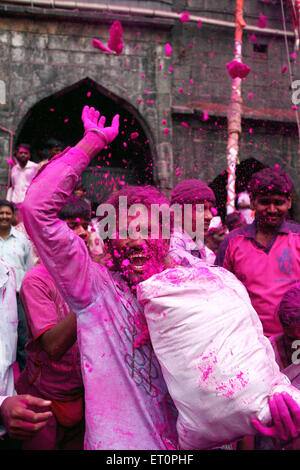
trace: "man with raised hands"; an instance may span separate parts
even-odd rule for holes
[[[92,262],[85,244],[56,215],[72,192],[81,173],[94,157],[119,134],[119,115],[114,116],[111,126],[105,127],[105,119],[96,109],[85,106],[82,113],[82,118],[85,134],[75,147],[66,149],[63,153],[54,157],[33,180],[22,206],[25,227],[37,248],[42,260],[69,306],[77,315],[78,343],[81,355],[81,365],[85,394],[85,416],[86,420],[85,449],[150,450],[178,449],[176,426],[177,410],[169,394],[149,338],[142,306],[138,303],[135,293],[135,285],[155,273],[165,270],[170,240],[146,238],[144,229],[148,229],[147,213],[143,212],[143,207],[149,209],[152,204],[167,203],[167,198],[154,187],[128,187],[112,195],[109,203],[116,211],[116,227],[109,241],[114,269],[109,270],[104,266]],[[287,439],[292,434],[300,434],[300,409],[296,403],[280,395],[274,397],[271,410],[275,422],[269,428],[257,423],[260,432],[283,436]],[[118,236],[123,229],[124,219],[119,220],[118,205],[121,195],[126,196],[130,204],[138,206],[140,230],[135,238]],[[128,212],[127,225],[134,224],[136,217]],[[292,416],[288,411],[292,406]]]

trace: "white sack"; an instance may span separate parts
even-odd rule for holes
[[[139,284],[137,290],[138,299],[143,305],[154,350],[159,360],[166,383],[179,413],[177,424],[179,444],[182,449],[209,449],[237,439],[243,436],[256,433],[250,419],[256,418],[266,425],[271,419],[267,398],[277,392],[286,391],[300,404],[300,393],[280,371],[270,342],[263,334],[262,325],[256,312],[252,306],[246,289],[233,274],[220,267],[204,265],[197,267],[179,267],[168,269]]]

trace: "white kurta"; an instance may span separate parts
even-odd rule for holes
[[[15,394],[14,383],[14,376],[12,366],[16,359],[18,318],[16,296],[16,278],[13,269],[11,268],[0,259],[0,407],[6,396],[11,396]],[[0,436],[5,433],[3,426],[0,426]]]
[[[8,190],[7,194],[6,199],[16,204],[19,204],[23,202],[27,189],[36,173],[38,165],[37,163],[30,161],[29,160],[24,169],[18,163],[12,168],[11,177],[12,186]]]

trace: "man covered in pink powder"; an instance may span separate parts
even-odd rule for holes
[[[255,211],[255,221],[251,224],[247,224],[230,232],[225,238],[219,248],[215,264],[222,266],[232,272],[245,286],[249,294],[252,303],[263,325],[264,333],[267,337],[282,333],[282,326],[274,314],[284,294],[300,277],[300,225],[296,223],[291,223],[286,219],[292,203],[292,194],[293,188],[291,180],[287,174],[278,168],[266,168],[254,174],[251,179],[249,188],[251,201],[251,206]]]
[[[70,309],[58,291],[54,281],[42,262],[31,270],[24,278],[20,292],[20,296],[26,316],[29,340],[26,346],[27,358],[26,366],[20,375],[16,384],[16,389],[19,394],[28,394],[50,400],[53,414],[44,428],[31,439],[26,440],[23,444],[23,450],[83,450],[84,424],[83,385],[80,366],[80,359],[77,341],[77,334],[76,315]],[[91,213],[88,204],[80,198],[72,196],[58,213],[58,217],[65,222],[70,229],[88,245],[89,237],[88,229]]]
[[[120,196],[126,196],[130,209],[134,203],[138,206],[140,232],[137,237],[121,236],[121,231],[136,223],[136,217],[128,212],[127,225],[122,217],[113,230],[109,242],[115,269],[110,271],[105,267],[92,262],[85,244],[57,217],[57,213],[73,190],[82,171],[104,146],[108,145],[118,134],[119,116],[114,116],[111,127],[104,127],[105,119],[96,109],[85,106],[82,115],[85,134],[76,146],[53,158],[31,184],[22,207],[25,226],[37,247],[43,261],[61,293],[77,316],[78,342],[81,355],[81,366],[85,392],[85,416],[86,420],[85,449],[156,450],[176,449],[178,445],[176,429],[177,410],[169,394],[158,362],[149,339],[143,310],[135,295],[135,287],[137,283],[166,268],[166,259],[169,247],[169,239],[145,237],[149,221],[143,209],[155,204],[167,203],[167,198],[154,187],[128,187],[113,195],[110,201],[110,209],[120,203]],[[276,411],[272,408],[272,416],[277,418],[272,426],[266,428],[257,422],[257,429],[266,434],[280,436],[298,435],[300,431],[300,408],[295,404],[293,417],[289,412],[286,399],[280,395],[280,404],[275,396]]]
[[[171,196],[171,205],[179,205],[182,209],[182,216],[177,224],[175,219],[175,226],[170,241],[170,254],[174,260],[180,264],[188,264],[194,262],[189,255],[199,258],[208,263],[214,264],[216,255],[207,245],[207,237],[210,225],[213,218],[212,210],[216,200],[213,190],[204,182],[196,179],[188,179],[180,182],[173,190]],[[203,212],[203,230],[204,240],[197,239],[197,217],[201,217]],[[190,213],[188,219],[185,215],[187,209]]]

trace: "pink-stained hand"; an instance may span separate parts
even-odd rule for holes
[[[50,410],[51,401],[29,395],[16,395],[11,397],[7,397],[3,402],[0,409],[0,413],[6,430],[11,438],[18,439],[27,439],[32,437],[46,425],[47,421],[52,414]],[[48,410],[44,412],[36,412],[29,408],[32,407],[40,407]]]
[[[113,117],[111,127],[104,127],[106,120],[105,116],[100,116],[100,112],[93,107],[84,106],[82,113],[82,120],[85,131],[87,131],[90,129],[97,129],[101,130],[104,134],[106,138],[107,144],[111,143],[115,139],[119,132],[119,116],[118,114]]]
[[[252,422],[254,428],[261,434],[275,438],[278,438],[287,441],[294,439],[300,435],[300,407],[294,399],[287,393],[283,392],[284,393],[277,393],[269,399],[269,406],[273,422],[271,426],[264,426],[257,420],[253,419]]]

